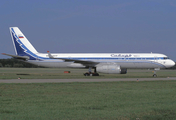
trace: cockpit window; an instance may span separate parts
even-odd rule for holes
[[[170,59],[168,57],[164,57],[164,59]]]

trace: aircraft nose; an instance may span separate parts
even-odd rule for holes
[[[175,64],[175,62],[171,60],[169,62],[168,60],[167,68],[173,67]]]

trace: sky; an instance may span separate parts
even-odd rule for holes
[[[166,55],[175,61],[176,61],[176,0],[3,0],[0,4],[0,42],[1,40],[0,49],[0,53],[15,54],[15,52],[8,27],[18,27],[28,39],[38,52],[45,53],[49,51],[52,53],[152,53],[161,53]],[[0,59],[10,58],[9,56],[0,55]]]

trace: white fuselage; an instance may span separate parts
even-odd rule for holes
[[[5,55],[11,56],[15,58],[25,60],[25,61],[39,66],[50,67],[67,67],[80,68],[84,68],[89,67],[89,73],[91,72],[90,70],[91,68],[95,68],[95,70],[106,73],[125,73],[121,71],[125,71],[126,74],[126,69],[131,68],[157,68],[155,69],[162,68],[167,68],[171,67],[175,65],[175,62],[168,58],[166,55],[153,53],[85,53],[87,54],[79,53],[67,53],[61,54],[53,53],[51,54],[48,50],[48,53],[39,53],[32,45],[20,30],[18,27],[10,27],[10,31],[13,43],[15,49],[16,55],[4,54]]]
[[[79,63],[69,62],[65,62],[62,58],[77,60],[88,61],[96,62],[99,63],[94,66],[97,66],[107,64],[116,64],[120,66],[122,68],[168,68],[173,66],[174,64],[175,66],[175,62],[168,58],[166,55],[153,53],[83,53],[85,54],[81,53],[73,54],[72,53],[58,54],[56,53],[51,55],[58,59],[50,59],[48,56],[48,54],[41,53],[37,53],[38,59],[36,60],[29,60],[28,62],[39,66],[50,67],[65,67],[82,68],[87,67]]]

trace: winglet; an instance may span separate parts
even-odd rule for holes
[[[49,51],[47,51],[49,58],[53,58],[52,59],[54,58]]]

